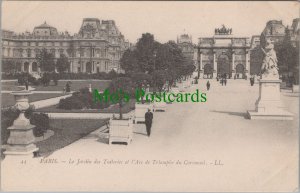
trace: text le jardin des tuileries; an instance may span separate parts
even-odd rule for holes
[[[77,159],[71,158],[67,160],[61,160],[54,158],[41,158],[39,162],[41,164],[67,164],[76,166],[85,165],[102,165],[106,166],[121,165],[142,165],[163,166],[167,167],[168,166],[223,166],[224,164],[222,161],[217,159],[213,160],[197,160],[199,161],[184,159],[186,160],[182,160],[176,159],[176,160],[146,159],[123,159],[125,160],[118,159],[98,158],[90,159],[92,158],[83,159],[75,158]]]

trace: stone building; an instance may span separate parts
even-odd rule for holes
[[[263,58],[263,53],[260,47],[264,47],[264,44],[266,40],[270,40],[276,44],[281,44],[284,39],[288,37],[291,42],[294,46],[299,45],[300,27],[300,18],[295,18],[297,19],[294,19],[291,26],[285,26],[282,22],[281,20],[271,20],[267,22],[265,27],[262,32],[261,35],[256,35],[252,36],[251,42],[250,59],[250,73],[253,74],[259,74]],[[286,67],[283,66],[279,66],[279,69],[282,70]]]
[[[300,18],[295,18],[297,19],[294,19],[291,26],[287,26],[287,31],[289,34],[290,40],[294,46],[299,46],[300,38]]]
[[[271,20],[267,22],[266,26],[262,32],[261,35],[261,45],[264,46],[264,42],[267,40],[270,40],[275,43],[273,44],[280,43],[285,38],[286,32],[286,28],[283,24],[281,20],[280,21],[276,20]]]
[[[32,33],[28,32],[17,34],[12,31],[2,30],[2,62],[9,61],[12,63],[12,68],[18,71],[25,71],[31,73],[42,71],[36,59],[37,55],[44,49],[53,54],[55,61],[63,54],[67,56],[69,60],[69,67],[68,71],[76,73],[81,72],[93,73],[100,72],[108,72],[112,70],[120,71],[120,59],[124,51],[130,47],[130,43],[126,41],[113,20],[100,20],[96,18],[84,18],[78,34],[71,35],[67,32],[60,32],[55,28],[45,23],[34,28]]]
[[[183,34],[178,37],[177,38],[177,44],[181,49],[183,54],[186,58],[193,59],[194,53],[194,46],[192,41],[192,37],[187,34]]]
[[[214,78],[218,76],[225,76],[228,78],[244,78],[245,76],[249,77],[250,67],[250,43],[248,37],[240,37],[232,35],[232,29],[226,28],[223,24],[222,28],[215,29],[215,34],[211,37],[200,37],[197,47],[198,58],[197,62],[200,69],[200,77],[207,78]]]

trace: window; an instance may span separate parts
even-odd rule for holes
[[[50,52],[54,57],[55,55],[55,49],[51,49]]]
[[[31,56],[31,50],[29,49],[27,49],[27,57],[30,58]]]
[[[93,58],[95,55],[95,49],[93,47],[91,50],[92,53],[91,54]]]

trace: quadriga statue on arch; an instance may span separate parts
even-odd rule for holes
[[[279,76],[277,62],[278,62],[275,50],[274,51],[274,46],[270,40],[267,40],[266,43],[265,49],[261,48],[264,54],[264,57],[263,62],[261,68],[261,78],[264,79],[279,79]]]

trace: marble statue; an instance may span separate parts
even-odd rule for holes
[[[264,79],[279,79],[278,69],[277,64],[277,58],[276,53],[274,49],[274,46],[270,40],[267,40],[266,44],[265,49],[261,48],[264,54],[264,57],[261,69],[261,78]]]

